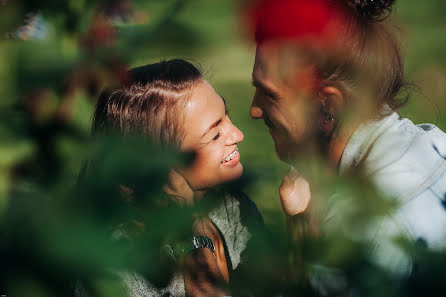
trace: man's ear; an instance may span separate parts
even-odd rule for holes
[[[339,109],[343,106],[345,102],[344,101],[345,99],[341,91],[337,88],[333,86],[328,86],[321,88],[318,93],[318,96],[321,101],[321,108],[322,108],[329,112],[336,114]]]
[[[344,97],[342,93],[338,88],[331,86],[327,86],[320,89],[318,93],[318,98],[320,101],[320,109],[318,119],[320,132],[322,137],[327,140],[330,139],[337,125],[339,115],[339,111],[342,107],[344,103]]]

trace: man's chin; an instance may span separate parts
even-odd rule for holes
[[[276,142],[275,144],[275,151],[277,155],[280,160],[286,163],[293,163],[293,161],[296,157],[297,150],[292,149],[295,147],[292,145],[278,145]]]

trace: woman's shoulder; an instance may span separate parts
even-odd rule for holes
[[[221,220],[226,222],[229,225],[234,226],[238,224],[248,228],[255,228],[256,225],[263,225],[264,223],[263,218],[256,205],[243,191],[223,191],[220,195],[218,203],[215,206],[210,213],[211,219]]]
[[[263,226],[263,219],[255,204],[247,195],[242,192],[227,191],[222,193],[217,206],[210,212],[209,216],[222,234],[231,261],[232,269],[236,269],[240,262],[242,252],[246,249],[248,242],[252,237],[255,231],[258,226]]]
[[[183,277],[181,273],[176,272],[165,286],[159,286],[155,285],[142,275],[133,271],[114,271],[110,273],[115,277],[117,277],[116,281],[118,282],[116,288],[122,290],[120,293],[130,297],[139,297],[162,296],[172,296],[179,297],[186,296],[185,286]],[[78,280],[74,284],[73,297],[89,297],[94,295],[84,286],[84,283]]]
[[[235,201],[236,205],[238,201],[238,206],[240,210],[241,216],[243,219],[247,219],[245,222],[246,224],[259,223],[263,224],[263,218],[256,205],[254,201],[250,199],[248,195],[247,195],[242,191],[238,191],[234,192],[230,192],[226,193],[225,198],[231,201]]]

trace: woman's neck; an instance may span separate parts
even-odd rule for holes
[[[194,196],[193,200],[195,201],[193,202],[197,201],[201,200],[201,199],[207,192],[207,190],[205,189],[202,189],[198,190],[193,190]]]

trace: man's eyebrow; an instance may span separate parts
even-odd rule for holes
[[[211,130],[216,127],[222,122],[222,118],[220,118],[210,125],[210,127],[206,130],[202,136],[203,137]],[[226,104],[226,100],[221,96],[220,97],[223,101],[225,108],[225,114],[227,114]]]
[[[252,80],[252,84],[255,88],[259,88],[260,89],[264,92],[269,96],[273,98],[274,98],[278,97],[277,93],[273,90],[264,84],[256,80]]]

